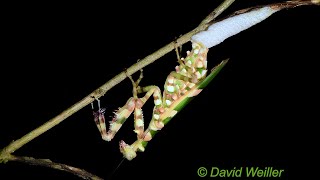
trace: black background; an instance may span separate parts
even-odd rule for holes
[[[224,59],[230,58],[229,62],[212,83],[174,118],[149,144],[146,151],[130,162],[125,160],[118,169],[114,171],[122,159],[118,146],[120,139],[130,143],[135,140],[132,117],[130,117],[111,143],[103,141],[93,121],[91,107],[87,106],[55,127],[26,145],[13,154],[46,159],[82,168],[105,179],[139,178],[143,179],[172,177],[198,179],[197,169],[203,166],[209,169],[214,166],[229,169],[236,167],[272,167],[286,170],[281,178],[286,179],[295,175],[291,165],[293,160],[290,154],[304,144],[300,135],[313,119],[316,112],[316,86],[319,74],[316,64],[319,59],[319,28],[316,24],[320,17],[318,6],[304,6],[278,12],[266,20],[210,49],[208,56],[208,65],[210,69]],[[195,28],[221,1],[200,2],[145,2],[130,2],[96,3],[78,3],[12,4],[8,6],[2,22],[1,89],[2,101],[0,131],[0,148],[2,148],[55,116],[78,101],[123,70],[183,34]],[[0,165],[0,179],[80,179],[75,176],[65,172],[13,162]],[[141,86],[154,84],[162,88],[167,75],[172,71],[177,63],[174,50],[162,58],[144,69],[145,78],[141,81]],[[100,98],[102,106],[107,108],[106,117],[111,116],[113,110],[123,105],[131,95],[131,82],[127,79]],[[237,10],[255,5],[268,3],[276,1],[236,1],[221,17]],[[144,107],[145,122],[149,122],[153,105],[151,100]],[[183,53],[190,48],[190,42],[183,46]]]

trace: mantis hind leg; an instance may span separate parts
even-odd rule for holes
[[[140,70],[140,75],[137,81],[134,81],[132,77],[129,75],[127,75],[130,80],[131,80],[133,87],[133,97],[129,98],[125,105],[114,112],[114,116],[112,120],[110,122],[109,130],[106,135],[104,139],[108,141],[111,141],[115,135],[119,130],[122,126],[122,125],[132,113],[133,111],[135,115],[135,132],[139,133],[142,129],[143,132],[143,120],[141,106],[141,102],[138,97],[137,94],[137,89],[138,85],[142,79],[143,75],[142,70]]]
[[[177,44],[178,44],[176,40],[175,39],[174,44],[175,50],[177,58],[179,64],[181,65],[183,64],[182,60],[184,59],[181,59],[182,46],[178,46]]]
[[[161,126],[161,121],[154,121],[154,119],[159,120],[160,115],[164,110],[162,100],[161,92],[159,87],[151,85],[152,86],[140,87],[136,89],[136,93],[146,93],[143,98],[138,98],[139,103],[136,104],[135,118],[135,131],[137,134],[137,140],[131,145],[126,144],[124,141],[120,141],[120,151],[124,156],[126,159],[131,160],[135,157],[136,157],[136,153],[139,149],[139,151],[144,151],[144,147],[143,142],[151,140],[151,136],[149,132],[147,131],[143,131],[141,125],[144,129],[144,124],[139,124],[140,119],[143,120],[142,112],[141,108],[152,95],[153,95],[155,107],[154,108],[151,122],[160,122],[158,123],[154,123],[154,126],[160,129],[163,127],[163,123]]]

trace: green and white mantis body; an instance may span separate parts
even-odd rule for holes
[[[191,99],[199,94],[219,72],[223,68],[227,62],[227,60],[222,61],[221,63],[211,70],[210,74],[207,77],[207,58],[208,48],[200,43],[192,42],[192,50],[187,52],[187,56],[178,60],[179,64],[168,76],[165,82],[163,94],[159,87],[153,85],[151,86],[142,87],[138,86],[142,78],[142,69],[141,72],[140,77],[135,83],[131,76],[127,76],[131,79],[133,86],[133,97],[130,98],[122,108],[115,112],[108,131],[100,129],[105,129],[105,121],[96,121],[103,139],[107,141],[111,141],[122,125],[131,114],[134,113],[134,131],[137,135],[137,139],[133,144],[129,145],[122,141],[120,141],[120,150],[126,159],[131,160],[137,156],[136,152],[139,151],[143,152],[149,141],[154,137],[156,133],[164,127]],[[153,95],[154,105],[152,118],[147,129],[145,129],[142,108],[145,103]],[[143,97],[139,98],[137,94],[146,93]],[[96,116],[98,120],[100,116]]]
[[[137,135],[137,139],[133,144],[129,145],[120,140],[120,150],[126,159],[131,160],[136,157],[138,151],[143,152],[148,143],[155,135],[160,130],[180,111],[187,105],[190,100],[201,92],[221,70],[226,64],[228,60],[223,61],[212,69],[208,75],[207,66],[207,53],[210,48],[222,42],[226,39],[264,20],[274,13],[285,7],[286,6],[269,6],[253,9],[248,9],[240,14],[235,13],[235,15],[209,26],[207,30],[194,35],[191,39],[192,45],[192,50],[187,52],[186,58],[178,59],[179,65],[168,75],[164,85],[164,90],[162,94],[160,88],[156,86],[139,87],[139,83],[142,78],[142,71],[138,80],[134,82],[131,76],[127,76],[131,79],[133,86],[133,96],[128,100],[124,106],[114,113],[115,114],[110,124],[109,130],[107,132],[103,112],[105,111],[98,111],[95,115],[95,121],[99,129],[103,139],[107,141],[111,141],[122,125],[131,114],[134,113],[134,131]],[[146,101],[153,95],[154,105],[152,118],[147,128],[145,130],[142,108]],[[139,98],[137,94],[146,93],[143,97]]]

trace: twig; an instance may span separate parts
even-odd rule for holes
[[[283,9],[295,8],[295,7],[307,5],[320,5],[320,0],[315,1],[305,0],[294,0],[296,1],[291,1],[281,2],[268,5],[274,9],[280,10]],[[264,7],[266,5],[260,5],[252,7],[251,7],[244,9],[238,10],[240,11],[235,11],[235,12],[227,16],[226,15],[223,19],[219,19],[221,20],[229,18],[233,16],[245,13],[249,11],[251,11],[258,8]],[[215,22],[210,22],[213,23]],[[210,23],[209,21],[208,23]]]
[[[13,161],[22,162],[30,165],[34,165],[46,167],[63,171],[71,173],[84,179],[93,180],[101,180],[103,179],[82,169],[74,167],[64,164],[53,162],[51,160],[47,159],[37,159],[30,157],[22,157],[10,155],[8,160]]]

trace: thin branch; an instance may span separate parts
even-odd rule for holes
[[[294,1],[290,1],[275,3],[268,5],[274,9],[280,10],[283,9],[295,8],[295,7],[307,5],[319,5],[320,0],[318,2],[314,2],[309,0],[296,0]],[[235,12],[227,16],[226,15],[223,19],[219,19],[221,20],[232,17],[233,16],[245,13],[253,10],[259,8],[265,7],[265,5],[257,5],[259,6],[255,6],[244,9],[238,10],[240,11],[235,11]]]
[[[206,25],[211,22],[218,16],[228,7],[236,0],[229,0],[231,1],[226,1],[223,3],[213,11],[201,22],[199,26]]]
[[[120,73],[113,78],[94,91],[84,98],[75,104],[58,115],[39,127],[32,131],[27,134],[18,140],[14,141],[4,148],[0,154],[0,161],[1,163],[2,154],[12,153],[35,138],[39,136],[53,127],[60,123],[67,118],[83,108],[88,105],[96,99],[101,97],[108,91],[122,81],[127,77],[124,71]],[[175,45],[179,46],[184,44],[189,41],[192,36],[197,33],[207,28],[207,24],[201,23],[198,27],[182,36],[175,42],[172,42],[166,45],[155,52],[149,55],[132,66],[126,70],[128,75],[131,75],[141,69],[157,60],[174,49]],[[234,0],[226,0],[211,13],[215,15],[211,15],[207,16],[210,21],[222,12],[229,7]]]
[[[71,173],[81,178],[89,180],[103,180],[103,179],[82,169],[74,167],[64,164],[53,162],[51,160],[47,159],[37,159],[30,157],[22,157],[10,155],[9,160],[12,161],[22,162],[27,164],[32,165],[47,167]]]

